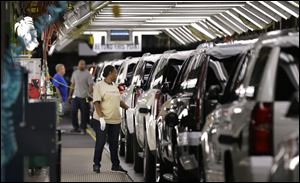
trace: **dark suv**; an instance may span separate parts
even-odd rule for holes
[[[245,51],[249,47],[240,45],[224,45],[215,47],[207,46],[202,46],[185,62],[174,84],[172,92],[172,98],[166,102],[161,108],[160,114],[156,120],[157,146],[156,151],[157,155],[156,162],[157,166],[156,176],[157,180],[161,180],[165,179],[173,181],[200,181],[203,177],[201,169],[201,162],[199,162],[201,154],[200,145],[201,130],[205,122],[205,116],[211,112],[219,102],[220,97],[224,91],[229,75],[234,72],[234,65],[239,61],[241,53]]]

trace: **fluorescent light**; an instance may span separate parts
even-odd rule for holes
[[[293,1],[288,1],[288,2],[298,8],[299,8],[299,4],[298,4]]]
[[[182,44],[184,44],[186,43],[177,36],[169,29],[167,29],[169,28],[165,29],[173,38],[176,38],[174,39],[178,41]]]
[[[177,28],[172,30],[177,33],[183,37],[188,41],[191,42],[195,42],[195,41],[189,38],[184,32]]]
[[[181,27],[179,27],[178,30],[191,40],[194,42],[198,41],[194,38],[186,31]]]
[[[298,16],[300,15],[295,12],[291,10],[279,2],[277,1],[270,1],[273,3],[278,6],[282,9],[289,13],[297,18],[300,17]]]
[[[192,26],[196,29],[204,34],[210,38],[213,39],[216,37],[210,33],[197,24],[196,23],[192,23],[191,26]]]
[[[196,7],[229,7],[242,6],[242,4],[176,4],[175,7],[178,8],[176,7],[181,8]]]
[[[161,33],[161,31],[133,31],[133,33],[144,35],[157,35]]]
[[[172,29],[170,30],[184,41],[187,43],[190,43],[194,41],[190,41],[187,37],[186,39],[186,36],[182,35],[177,29],[177,28]]]
[[[256,6],[250,2],[247,2],[247,4],[248,4],[254,8],[259,11],[273,20],[277,22],[278,20],[272,16],[261,9],[259,8],[261,7]]]
[[[288,17],[287,17],[280,12],[275,9],[271,6],[263,1],[259,1],[259,2],[274,12],[285,19],[288,19]]]
[[[212,19],[210,18],[207,19],[214,24],[220,29],[226,33],[226,34],[231,36],[233,34],[230,32],[225,28]]]
[[[120,20],[142,19],[204,19],[209,17],[210,16],[196,15],[187,15],[183,14],[183,16],[167,16],[163,15],[159,16],[123,16],[119,17],[105,16],[99,16],[94,19],[99,21],[104,20]]]
[[[177,23],[168,24],[170,23],[166,24],[149,24],[145,23],[147,24],[141,24],[144,26],[176,26],[189,25],[189,23],[182,23],[176,24]]]
[[[251,21],[251,23],[255,24],[255,25],[261,29],[263,29],[263,26],[258,23],[254,20],[252,19],[247,15],[242,12],[236,8],[233,8],[233,10],[234,10],[246,18]]]
[[[137,13],[137,12],[123,13],[122,12],[119,14],[124,15],[159,15],[162,13],[160,12],[151,12],[147,13],[143,12]],[[113,15],[113,13],[111,12],[107,13],[101,13],[101,15]]]
[[[200,20],[202,19],[182,19],[184,20],[176,19],[178,20],[174,19],[160,19],[162,20],[156,19],[152,19],[154,20],[146,20],[146,22],[153,23],[157,23],[155,22],[159,23],[163,23],[174,22],[180,23],[178,22],[183,22],[187,23],[188,21],[188,23],[195,22]]]
[[[200,39],[196,36],[194,36],[194,35],[189,29],[184,26],[181,27],[185,30],[185,31],[189,33],[190,36],[199,41],[201,41],[201,39]]]
[[[239,29],[244,32],[242,28],[234,22],[232,21],[222,13],[220,15],[224,18],[229,22],[235,26]]]
[[[221,38],[222,37],[226,36],[226,33],[222,32],[221,30],[211,23],[207,21],[206,23],[209,27],[209,30],[213,31],[213,32],[216,36]]]
[[[226,13],[227,13],[236,20],[246,27],[250,30],[253,31],[254,29],[249,26],[248,26],[245,24],[236,16],[231,12],[230,11],[226,11]]]
[[[148,19],[153,17],[149,16],[141,17],[138,16],[130,17],[131,16],[125,17],[120,16],[122,17],[112,17],[114,16],[110,17],[104,16],[106,17],[102,16],[98,16],[94,19],[97,20],[103,20],[107,19],[111,20],[115,20],[130,19]]]
[[[259,16],[258,17],[258,13],[261,13],[259,12],[255,13],[248,9],[250,9],[251,8],[255,10],[253,11],[257,10],[251,7],[246,7],[248,8],[244,7],[240,7],[243,9],[245,10],[243,11],[247,11],[250,15],[251,14],[262,21],[267,24],[271,23],[271,21],[269,22],[263,18]],[[264,14],[263,16],[265,17]],[[267,16],[266,18],[268,18]]]

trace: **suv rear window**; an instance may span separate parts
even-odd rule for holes
[[[275,98],[276,101],[286,101],[290,100],[294,93],[299,92],[299,55],[298,51],[299,51],[297,47],[294,47],[290,48],[285,48],[281,50],[279,57],[279,63],[276,74]]]

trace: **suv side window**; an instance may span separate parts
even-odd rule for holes
[[[292,48],[285,48],[281,50],[279,57],[279,61],[276,74],[275,95],[275,100],[278,101],[286,101],[290,100],[294,93],[299,91],[299,63],[298,48],[294,47]]]
[[[186,88],[187,89],[192,89],[196,87],[199,76],[199,72],[201,68],[202,63],[204,62],[202,61],[205,56],[202,54],[200,55],[198,55],[193,62],[194,62],[191,67],[189,72],[188,73],[186,80],[187,83]]]
[[[265,67],[270,55],[270,53],[272,50],[272,48],[270,47],[263,47],[260,51],[258,55],[257,59],[255,63],[254,69],[251,75],[251,79],[249,85],[250,86],[254,86],[256,89],[257,92],[257,86],[258,88],[264,71],[265,69]],[[255,93],[254,95],[256,95]]]
[[[147,80],[143,88],[143,90],[148,90],[150,88],[154,74],[154,73],[159,62],[158,60],[153,66],[150,72],[149,78]]]
[[[154,63],[152,62],[146,62],[144,66],[144,72],[142,78],[143,76],[142,80],[142,84],[146,83],[146,82],[148,79],[150,75],[151,70],[154,65]]]
[[[123,74],[125,63],[123,64],[122,65],[118,73],[117,82],[118,83],[120,84],[122,78],[121,78]]]
[[[134,84],[136,84],[138,80],[142,77],[142,72],[143,74],[144,68],[145,63],[142,59],[136,66],[135,72],[133,77],[132,82]]]
[[[189,63],[193,60],[194,56],[192,56],[189,58],[184,62],[180,71],[176,77],[174,84],[172,88],[175,91],[172,93],[176,93],[179,92],[182,81],[183,82],[187,75],[188,74],[190,65],[192,65]]]
[[[250,57],[248,56],[252,53],[249,51],[248,53],[244,54],[237,58],[239,61],[234,69],[233,69],[234,71],[230,77],[227,84],[226,85],[224,95],[224,97],[222,97],[222,103],[230,102],[238,98],[238,96],[235,91],[238,89],[244,80],[247,68],[249,62],[248,62]]]
[[[128,66],[126,78],[127,83],[131,83],[131,82],[133,75],[135,69],[136,63],[133,63],[129,65]]]
[[[179,72],[182,65],[183,61],[174,59],[171,59],[168,63],[168,65],[164,68],[165,72],[164,72],[165,74],[163,80],[163,82],[168,82],[171,84],[168,86],[172,86],[174,83],[175,79]]]

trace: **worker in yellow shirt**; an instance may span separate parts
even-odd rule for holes
[[[104,68],[103,76],[105,79],[99,82],[94,86],[93,97],[93,101],[95,108],[92,121],[92,125],[96,134],[96,142],[94,154],[94,162],[93,169],[95,173],[100,173],[101,161],[102,154],[104,146],[106,142],[106,138],[108,138],[108,142],[111,155],[112,166],[111,171],[118,171],[128,173],[120,165],[118,154],[118,143],[120,128],[121,120],[121,116],[119,108],[120,106],[126,110],[130,108],[121,100],[121,97],[118,88],[114,83],[117,77],[117,71],[114,66],[109,65]]]

